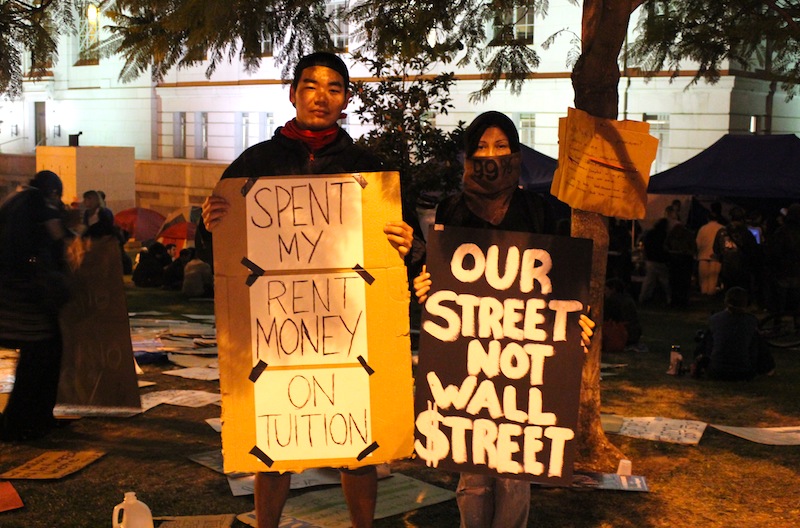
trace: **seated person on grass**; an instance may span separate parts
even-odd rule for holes
[[[774,372],[775,364],[766,344],[758,333],[758,321],[754,315],[746,311],[748,303],[748,295],[746,290],[740,287],[732,287],[725,294],[725,309],[712,315],[709,319],[708,330],[705,334],[696,353],[696,359],[691,369],[693,377],[700,377],[705,373],[711,379],[730,381],[752,380],[756,375],[765,374],[770,375]]]

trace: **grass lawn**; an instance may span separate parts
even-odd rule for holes
[[[186,456],[220,448],[219,436],[203,420],[219,416],[219,408],[211,404],[197,409],[161,405],[131,418],[83,418],[41,440],[27,444],[0,444],[0,473],[49,450],[102,449],[107,455],[76,474],[54,481],[21,480],[12,482],[25,503],[25,508],[0,514],[2,528],[77,527],[108,527],[112,509],[130,489],[150,506],[155,515],[193,515],[249,512],[252,508],[252,497],[233,497],[223,476],[189,460]],[[698,446],[688,446],[609,435],[609,439],[632,461],[634,474],[646,476],[651,493],[533,488],[530,526],[555,527],[750,527],[776,528],[800,526],[800,503],[796,497],[800,479],[800,446],[769,446],[751,442],[708,427]],[[800,426],[800,350],[774,350],[778,369],[774,376],[741,383],[702,381],[667,375],[670,344],[681,344],[686,358],[692,355],[694,334],[721,301],[694,299],[689,309],[675,310],[651,306],[641,311],[647,352],[616,354],[603,361],[628,365],[602,381],[602,412],[631,417],[658,416],[736,426]],[[158,310],[175,317],[185,313],[213,313],[212,302],[188,302],[177,292],[136,289],[127,284],[128,308],[131,312]],[[458,510],[454,501],[448,502],[375,522],[376,528],[458,527]],[[218,383],[165,376],[160,373],[176,367],[168,364],[145,365],[143,378],[158,384],[142,390],[189,389],[218,391]],[[392,469],[446,488],[455,489],[458,475],[399,460]]]

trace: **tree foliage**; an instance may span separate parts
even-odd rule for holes
[[[57,59],[57,43],[60,35],[71,30],[73,26],[73,17],[72,2],[57,0],[26,1],[10,0],[1,0],[0,5],[0,94],[5,94],[12,98],[21,95],[22,81],[26,75],[36,78],[42,77]],[[23,52],[29,52],[30,64],[23,64]],[[30,70],[25,71],[26,65]]]
[[[638,35],[631,49],[631,57],[642,62],[642,67],[649,72],[667,69],[677,76],[681,71],[681,63],[687,60],[695,62],[690,66],[696,69],[693,82],[703,79],[710,82],[717,82],[727,62],[731,69],[752,70],[769,79],[780,81],[784,89],[791,94],[795,93],[800,76],[800,0],[730,0],[722,2],[711,0],[682,0],[676,1],[650,0],[643,9],[637,25]]]
[[[104,53],[109,54],[120,54],[126,61],[120,76],[123,81],[129,81],[150,70],[153,81],[160,81],[172,67],[187,67],[207,61],[206,75],[210,77],[221,62],[239,60],[247,72],[256,71],[265,55],[265,47],[272,47],[279,51],[275,59],[285,65],[284,76],[301,56],[313,50],[333,50],[327,24],[324,0],[234,0],[226,2],[199,0],[117,0],[107,12],[114,23],[108,27],[113,36],[104,43]]]
[[[443,73],[433,76],[422,76],[428,66],[418,58],[404,63],[390,63],[384,60],[367,58],[357,54],[357,59],[367,64],[372,75],[381,80],[374,82],[357,81],[354,86],[354,95],[361,103],[355,112],[362,124],[369,124],[371,128],[359,141],[387,161],[388,166],[400,171],[404,194],[411,196],[446,194],[457,189],[460,183],[462,167],[458,154],[462,147],[462,123],[453,132],[445,132],[435,125],[435,115],[446,114],[451,109],[450,88],[455,81],[453,73]]]

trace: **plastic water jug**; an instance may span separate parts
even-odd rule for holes
[[[148,506],[137,499],[134,491],[125,492],[123,502],[114,507],[112,519],[112,528],[154,528],[154,525],[151,512]],[[120,513],[122,513],[122,519],[120,523]]]

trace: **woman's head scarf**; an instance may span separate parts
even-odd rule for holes
[[[499,225],[505,217],[514,191],[518,187],[521,170],[521,160],[519,136],[514,123],[504,114],[492,110],[479,115],[465,130],[465,151],[466,155],[463,180],[463,193],[466,204],[472,213],[494,225]],[[482,136],[491,127],[499,128],[508,138],[511,154],[493,157],[474,157]]]

